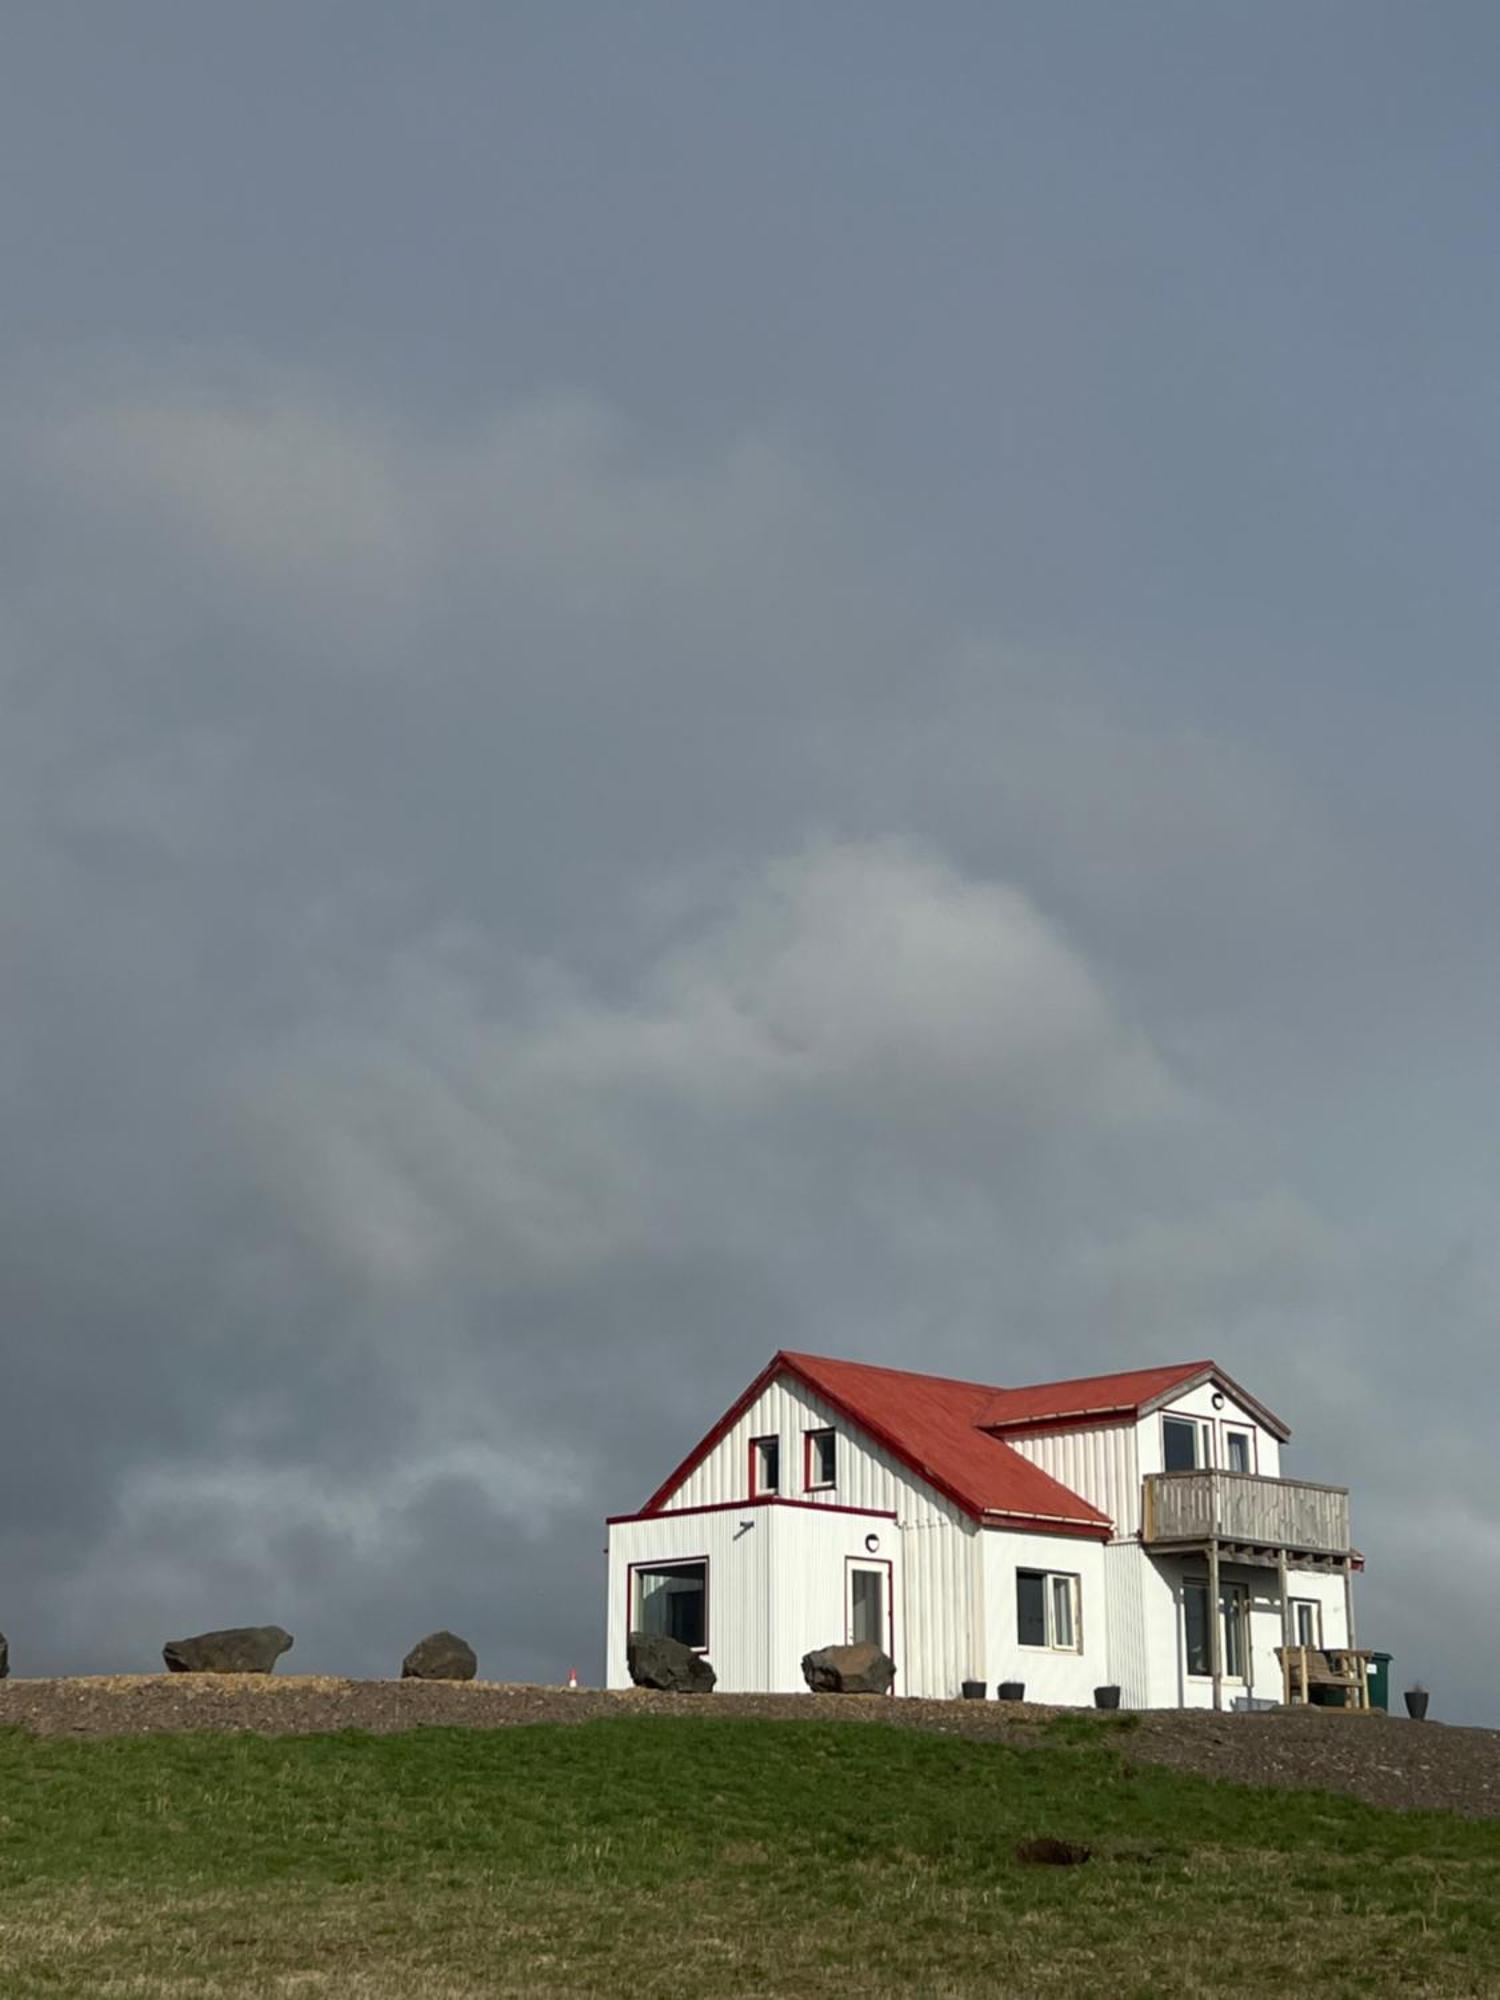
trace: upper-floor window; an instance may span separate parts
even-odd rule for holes
[[[775,1436],[764,1436],[753,1439],[750,1446],[751,1497],[779,1493],[779,1438]]]
[[[1079,1589],[1080,1580],[1077,1575],[1040,1572],[1018,1569],[1016,1573],[1017,1599],[1017,1636],[1019,1645],[1073,1651],[1080,1650]]]
[[[808,1490],[833,1487],[836,1480],[836,1434],[831,1428],[805,1432],[805,1453],[804,1484]]]
[[[1207,1444],[1208,1425],[1197,1419],[1165,1414],[1162,1420],[1163,1461],[1166,1472],[1187,1471],[1203,1468],[1210,1462]]]
[[[1224,1430],[1224,1464],[1226,1469],[1236,1473],[1253,1474],[1255,1470],[1254,1434],[1247,1428],[1226,1426]]]

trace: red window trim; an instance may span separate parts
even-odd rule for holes
[[[711,1561],[706,1553],[702,1555],[672,1556],[654,1560],[644,1559],[627,1565],[627,1592],[626,1623],[627,1635],[637,1629],[635,1622],[636,1603],[635,1590],[635,1575],[638,1570],[656,1571],[670,1568],[702,1565],[704,1572],[704,1611],[703,1618],[704,1640],[702,1645],[689,1650],[705,1655],[710,1651],[711,1575]]]
[[[837,1432],[834,1426],[820,1425],[803,1431],[803,1491],[808,1492],[827,1492],[836,1488]],[[835,1439],[835,1478],[827,1481],[815,1481],[812,1476],[814,1452],[813,1440],[825,1436]]]
[[[778,1434],[763,1434],[749,1439],[749,1468],[747,1486],[748,1495],[752,1500],[779,1496],[780,1491],[780,1458],[779,1449],[780,1439]],[[758,1480],[759,1458],[758,1446],[770,1443],[777,1445],[778,1483],[776,1487],[761,1487]]]

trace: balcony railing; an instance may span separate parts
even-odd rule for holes
[[[1224,1542],[1254,1549],[1347,1557],[1351,1550],[1348,1489],[1220,1470],[1198,1470],[1147,1475],[1144,1481],[1142,1536],[1147,1544]]]

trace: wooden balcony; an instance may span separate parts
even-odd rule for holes
[[[1143,1479],[1142,1541],[1155,1548],[1217,1546],[1226,1559],[1275,1567],[1285,1560],[1298,1566],[1346,1568],[1352,1556],[1348,1489],[1213,1469],[1152,1474]]]

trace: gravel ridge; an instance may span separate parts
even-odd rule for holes
[[[146,1675],[0,1681],[0,1727],[18,1727],[39,1736],[87,1738],[204,1731],[282,1736],[354,1730],[383,1734],[424,1726],[491,1728],[661,1715],[714,1719],[832,1720],[911,1728],[1031,1747],[1060,1740],[1049,1726],[1062,1714],[1100,1725],[1099,1737],[1135,1764],[1162,1765],[1232,1782],[1344,1793],[1384,1807],[1445,1810],[1473,1817],[1500,1817],[1500,1732],[1385,1716],[1302,1709],[1250,1714],[1157,1710],[1126,1716],[1124,1728],[1110,1728],[1110,1717],[1020,1704],[812,1694],[679,1696],[638,1690],[606,1691],[473,1681],[357,1680],[291,1675]]]

